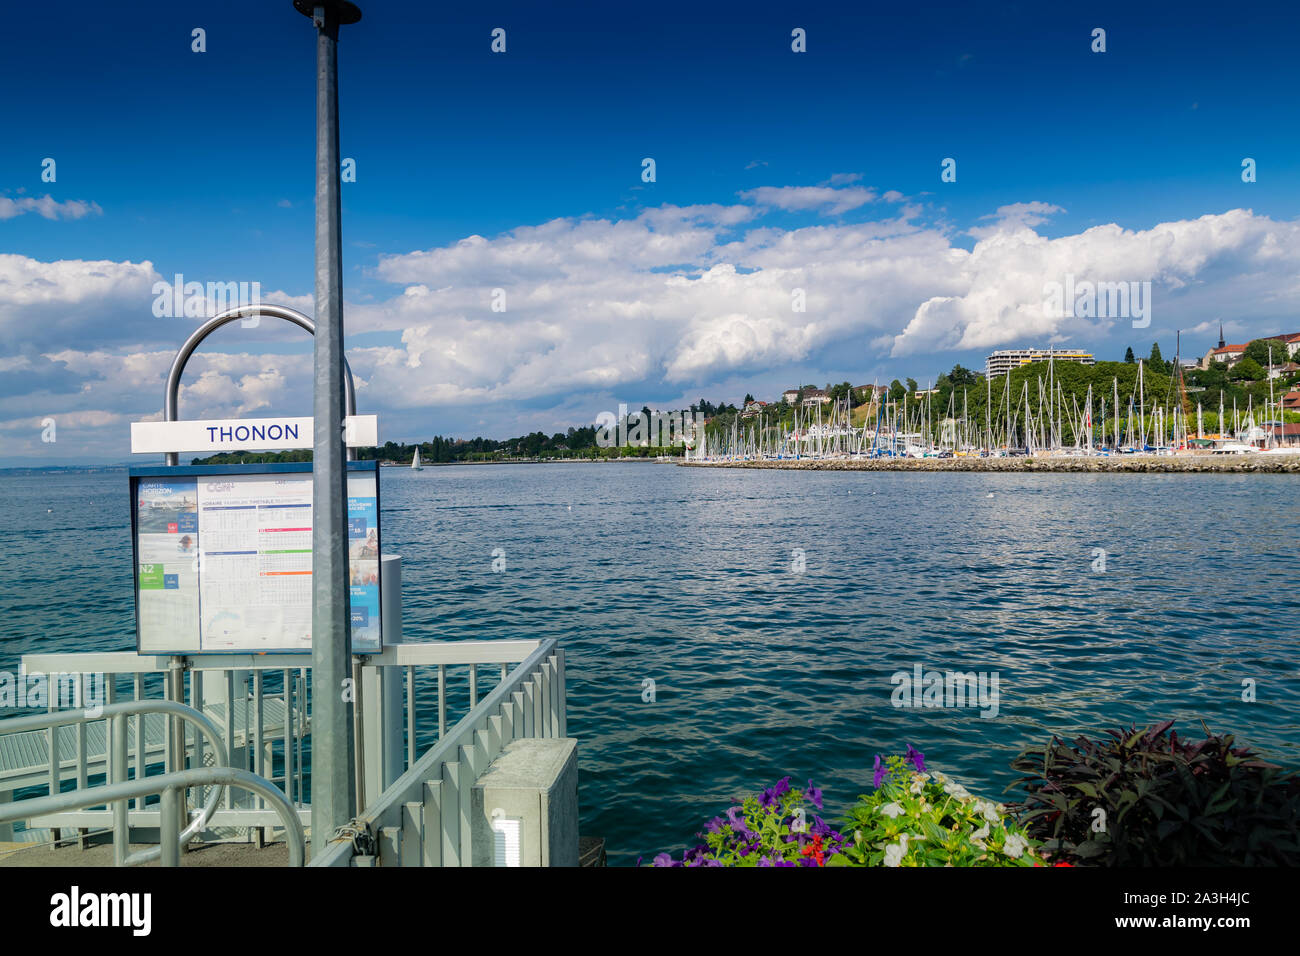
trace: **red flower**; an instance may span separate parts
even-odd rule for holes
[[[815,859],[818,867],[824,867],[823,837],[815,834],[813,843],[805,846],[801,850],[801,854],[805,856],[813,855]]]

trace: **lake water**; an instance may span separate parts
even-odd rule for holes
[[[405,640],[556,637],[567,653],[569,732],[579,739],[582,833],[606,836],[612,865],[679,849],[729,800],[790,774],[800,786],[810,777],[825,789],[829,814],[836,818],[870,783],[873,755],[915,747],[974,791],[997,798],[1013,777],[1007,763],[1021,747],[1051,736],[1177,717],[1180,732],[1228,731],[1290,766],[1300,765],[1300,583],[1297,579],[1300,478],[1283,476],[1159,475],[915,474],[694,469],[639,463],[382,469],[383,550],[403,555]],[[0,669],[15,670],[21,653],[134,647],[127,478],[119,474],[0,475],[7,516],[0,526]],[[997,673],[999,713],[986,719],[978,709],[893,707],[891,674],[923,669]],[[1256,681],[1258,701],[1242,702],[1245,679]],[[495,548],[505,551],[505,572],[491,570]],[[646,679],[655,681],[655,700],[642,701]]]

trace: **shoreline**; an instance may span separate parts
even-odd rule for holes
[[[1137,473],[1300,474],[1300,454],[1295,455],[1171,456],[1138,455],[1103,458],[1016,458],[834,459],[720,462],[679,462],[682,467],[836,471],[1070,473]]]

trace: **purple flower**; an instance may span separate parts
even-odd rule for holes
[[[734,832],[738,835],[746,839],[754,839],[755,835],[748,827],[743,815],[743,810],[739,807],[730,807],[727,812],[728,820]]]
[[[813,822],[810,827],[811,832],[815,835],[819,835],[825,838],[835,836],[829,825],[819,816],[813,815]]]
[[[916,750],[909,744],[907,749],[906,758],[912,761],[918,772],[924,773],[926,770],[924,763],[924,754]]]
[[[777,797],[773,788],[766,788],[761,795],[759,799],[760,805],[765,808],[772,808],[777,802]]]
[[[823,809],[823,796],[822,791],[814,786],[811,778],[808,782],[806,794],[818,809]]]
[[[670,867],[675,865],[671,856],[667,852],[656,855],[653,864],[656,867]]]
[[[723,824],[721,817],[715,817],[706,824],[706,831],[710,833],[719,833]]]
[[[875,789],[880,789],[883,781],[890,771],[883,765],[881,755],[875,755],[873,784]]]
[[[774,796],[779,798],[791,790],[790,777],[786,776],[776,783],[773,788]]]
[[[684,863],[696,861],[705,857],[708,852],[708,847],[702,844],[700,844],[687,851],[684,855],[683,860]]]

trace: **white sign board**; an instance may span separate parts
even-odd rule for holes
[[[170,422],[131,422],[131,449],[133,453],[204,452],[214,453],[249,450],[282,450],[313,448],[313,417],[288,418],[178,421]],[[377,415],[347,416],[344,421],[344,439],[347,447],[375,447],[378,443]]]
[[[138,651],[143,654],[235,653],[310,650],[312,627],[312,475],[308,464],[295,470],[264,473],[197,473],[200,469],[181,468],[170,474],[133,476],[137,598]],[[372,469],[348,471],[349,590],[353,651],[372,654],[381,648],[377,471]]]

